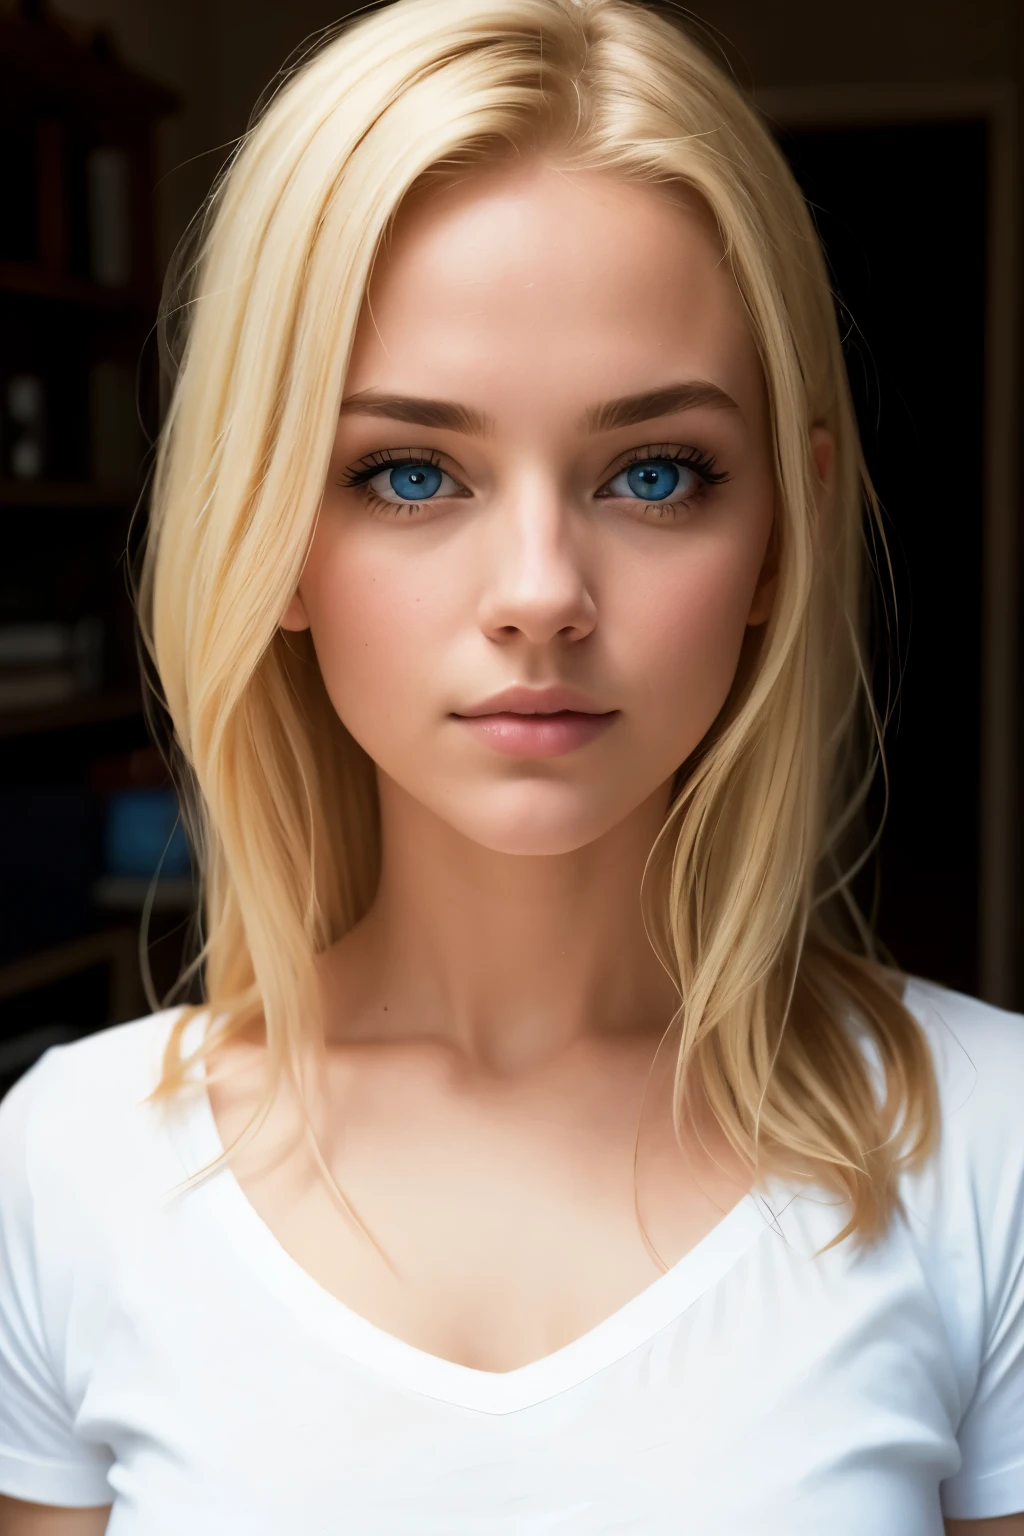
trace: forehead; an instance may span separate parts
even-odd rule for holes
[[[554,163],[538,163],[471,173],[458,184],[418,192],[400,211],[376,265],[359,327],[346,390],[400,385],[465,397],[467,389],[543,370],[548,391],[560,376],[574,392],[625,394],[689,375],[712,380],[735,397],[760,390],[760,367],[740,301],[711,217],[695,196],[595,173],[565,170]]]

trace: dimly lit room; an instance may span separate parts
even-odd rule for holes
[[[321,4],[65,3],[13,8],[4,18],[5,130],[2,279],[4,406],[3,502],[8,531],[0,598],[0,719],[4,893],[0,1063],[7,1082],[48,1045],[145,1010],[144,971],[161,1000],[177,980],[194,903],[188,852],[173,794],[144,719],[130,597],[129,530],[146,519],[146,481],[161,409],[155,324],[160,288],[171,254],[264,93],[341,17]],[[1017,5],[903,4],[853,10],[791,1],[776,5],[706,5],[691,16],[698,33],[765,113],[810,200],[829,260],[866,456],[884,515],[896,597],[876,621],[876,703],[887,713],[888,808],[879,846],[861,883],[879,935],[903,968],[1004,1005],[1021,1006],[1020,775],[1017,763],[1021,487],[1016,408],[1020,355],[1016,86],[1024,59]],[[885,795],[877,782],[871,802],[872,828],[880,821]]]
[[[764,1132],[782,1151],[810,1158],[830,1189],[846,1189],[864,1231],[889,1174],[871,1160],[896,1132],[881,1110],[852,1128],[865,1102],[844,1051],[811,1024],[851,998],[898,1083],[921,1087],[908,1033],[919,983],[983,1083],[973,1113],[998,1119],[1023,1102],[1024,1023],[1024,458],[1020,453],[1024,314],[1021,308],[1024,14],[1017,0],[697,0],[692,10],[656,0],[396,0],[393,58],[373,31],[387,4],[339,9],[330,0],[0,0],[0,1102],[9,1094],[10,1157],[28,1082],[39,1083],[38,1148],[45,1112],[57,1119],[59,1073],[156,1037],[193,1040],[207,1007],[228,1021],[220,1048],[298,1048],[303,1008],[326,996],[331,1082],[347,1082],[344,1052],[412,1038],[446,1053],[440,1072],[469,1073],[459,1105],[533,1090],[531,1072],[569,1072],[535,1042],[549,1011],[573,1051],[590,1027],[603,1042],[616,1032],[610,1023],[571,1024],[594,1003],[601,1018],[637,997],[645,1040],[678,1030],[680,1061],[691,1055],[730,1169]],[[725,238],[708,284],[732,276],[766,381],[765,427],[774,446],[771,528],[757,554],[757,593],[774,593],[737,631],[728,684],[693,737],[665,724],[672,646],[690,644],[715,597],[712,544],[746,482],[728,457],[731,401],[722,388],[689,385],[690,394],[643,412],[647,376],[633,355],[643,318],[594,303],[596,333],[621,338],[620,424],[663,416],[664,424],[608,437],[609,452],[565,467],[564,488],[591,475],[595,499],[547,501],[539,436],[556,405],[509,441],[491,398],[512,399],[514,366],[480,365],[480,409],[453,389],[395,388],[403,254],[442,207],[468,232],[449,268],[475,282],[473,205],[460,204],[482,163],[506,140],[516,164],[529,164],[525,63],[507,92],[504,118],[465,150],[445,112],[497,112],[494,83],[537,17],[537,69],[579,94],[576,139],[587,140],[593,79],[621,59],[624,104],[647,59],[629,11],[682,31],[694,102],[678,65],[660,129],[644,130],[658,154],[692,154],[703,169],[679,173],[687,227]],[[994,1389],[990,1462],[956,1426],[964,1465],[945,1469],[913,1515],[905,1489],[883,1504],[858,1504],[860,1524],[845,1526],[830,1505],[802,1525],[779,1490],[779,1505],[730,1507],[733,1521],[694,1482],[692,1524],[650,1492],[662,1474],[637,1472],[637,1491],[593,1492],[607,1525],[569,1475],[539,1474],[517,1504],[516,1483],[488,1435],[512,1408],[541,1413],[524,1377],[576,1350],[648,1296],[642,1261],[597,1293],[592,1316],[574,1299],[562,1332],[473,1332],[471,1301],[459,1324],[434,1333],[382,1297],[371,1278],[307,1261],[317,1242],[281,1238],[311,1311],[335,1297],[356,1313],[353,1356],[376,1367],[360,1328],[410,1354],[409,1387],[486,1420],[472,1454],[437,1430],[437,1487],[460,1487],[450,1504],[436,1488],[425,1450],[383,1495],[352,1473],[353,1531],[871,1530],[917,1535],[1024,1530],[1024,1242],[978,1260],[979,1272],[1018,1276],[988,1316],[1011,1317]],[[94,1424],[97,1462],[52,1478],[18,1470],[47,1460],[0,1419],[0,1500],[101,1509],[103,1456],[122,1472],[121,1446],[159,1431]],[[325,1531],[312,1506],[285,1519],[268,1492],[266,1523],[191,1522],[192,1505],[169,1476],[110,1471],[117,1536],[169,1531],[145,1501],[166,1495],[179,1529]],[[363,1105],[387,1102],[421,1151],[409,1154],[433,1190],[448,1187],[447,1165],[433,1160],[447,1132],[431,1130],[415,1064],[345,1100],[331,1125],[362,1124]],[[612,847],[662,791],[679,819],[671,875],[652,844],[621,854],[621,895],[600,878]],[[613,168],[641,163],[634,143],[579,171],[604,178],[609,197],[656,198],[675,175]],[[652,498],[659,483],[697,487],[691,511],[675,527],[640,526],[627,499]],[[375,1153],[328,1158],[343,1187],[351,1176],[360,1227],[391,1199],[367,1176]],[[365,271],[357,231],[368,229],[419,152],[388,267],[392,224]],[[555,389],[578,333],[570,328],[587,277],[570,280],[563,334],[536,363],[538,389]],[[517,694],[502,714],[467,705],[474,686],[563,684],[533,706]],[[1024,1184],[992,1194],[992,1222],[1024,1232]],[[696,1217],[651,1284],[668,1286],[710,1223]],[[240,1120],[225,1098],[201,1134],[217,1156]],[[443,511],[385,525],[388,503],[415,508],[436,482]],[[673,446],[674,421],[707,422],[711,451]],[[335,324],[354,364],[346,382],[316,337]],[[576,1102],[548,1079],[523,1123],[546,1125],[549,1105]],[[507,217],[505,249],[534,283],[518,215]],[[666,356],[672,351],[672,317],[649,339],[666,403]],[[650,882],[674,902],[663,930],[637,901]],[[531,1025],[505,1052],[494,1033],[518,1004]],[[427,648],[458,611],[458,639],[449,639],[450,675]],[[316,425],[321,400],[341,400],[336,448]],[[572,892],[579,919],[539,916],[552,891]],[[835,1465],[791,1472],[801,1486],[841,1487]],[[578,1444],[632,1444],[605,1426],[575,1425]],[[732,199],[717,203],[715,156],[736,166]],[[788,423],[804,400],[800,493]],[[332,463],[319,512],[310,502],[311,464]],[[640,592],[650,631],[614,626]],[[1019,1041],[1000,1066],[981,1022]],[[659,602],[672,566],[682,573],[676,615]],[[424,301],[424,326],[443,336],[443,299]],[[987,1105],[984,1064],[991,1059],[1006,1104]],[[601,792],[586,800],[587,763],[609,766]],[[805,238],[783,182],[796,186],[812,223]],[[744,233],[764,198],[749,276]],[[725,1476],[708,1419],[707,1476]],[[347,432],[363,447],[355,469],[339,459]],[[463,1108],[438,1110],[456,1145]],[[666,1371],[669,1354],[637,1367],[637,1381]],[[626,135],[634,98],[607,119]],[[457,338],[443,367],[454,371],[470,343]],[[890,1001],[893,978],[910,978],[904,1003]],[[824,1421],[833,1408],[803,1402],[800,1412]],[[1024,1169],[1019,1129],[1006,1166]],[[468,913],[461,940],[448,941],[458,910]],[[695,339],[712,300],[695,300]],[[636,958],[647,936],[661,967]],[[430,366],[410,364],[410,377],[429,385]],[[272,585],[274,569],[293,569],[291,586]],[[579,985],[540,982],[579,969]],[[179,1081],[162,1055],[163,1093]],[[622,1355],[641,1347],[624,1323]],[[337,233],[336,278],[324,244]],[[577,1379],[548,1387],[565,1392],[566,1415]],[[623,969],[609,970],[622,931]],[[567,1432],[549,1415],[538,1434]],[[198,1475],[179,1445],[166,1452]],[[679,699],[691,673],[671,673]],[[595,340],[593,377],[607,364]]]

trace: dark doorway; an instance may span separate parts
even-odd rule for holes
[[[889,665],[899,690],[887,738],[891,804],[876,866],[879,888],[877,932],[903,968],[973,994],[979,992],[979,802],[983,499],[983,410],[988,144],[984,121],[784,131],[777,136],[812,207],[832,271],[846,356],[868,464],[882,503],[895,580],[899,646]],[[884,707],[888,671],[884,659],[876,666],[876,696]],[[876,784],[872,806],[873,826],[881,808],[881,786]]]

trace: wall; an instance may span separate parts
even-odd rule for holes
[[[165,259],[237,135],[245,131],[254,102],[288,57],[347,12],[342,0],[167,0],[51,0],[59,16],[109,28],[126,60],[180,93],[183,109],[161,132],[160,250]],[[699,0],[694,9],[710,44],[719,43],[741,83],[766,87],[841,82],[1003,79],[1024,80],[1024,9],[1013,0],[761,0]]]
[[[761,5],[754,0],[700,0],[692,9],[731,40],[752,81],[773,86],[843,82],[944,80],[1013,76],[1020,34],[1019,8],[1014,0],[868,0],[862,4],[844,0],[789,0]]]

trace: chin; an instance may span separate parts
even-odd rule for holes
[[[560,786],[533,782],[516,785],[514,794],[503,793],[498,796],[482,793],[478,798],[467,795],[459,804],[457,816],[453,817],[450,803],[443,808],[444,819],[464,836],[481,846],[497,853],[533,856],[567,854],[598,840],[629,814],[630,806],[612,807]]]
[[[600,834],[573,836],[564,829],[553,829],[547,834],[539,830],[533,835],[517,835],[513,830],[505,833],[492,828],[485,828],[479,833],[466,829],[460,829],[477,844],[493,852],[507,855],[530,856],[553,856],[571,853],[595,841]]]

